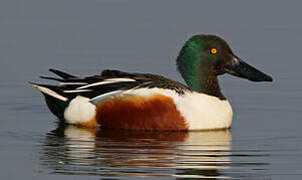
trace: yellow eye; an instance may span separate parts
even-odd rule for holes
[[[216,54],[218,52],[216,48],[212,48],[211,50],[211,54]]]

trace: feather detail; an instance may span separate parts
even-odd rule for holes
[[[117,83],[124,82],[134,82],[137,80],[126,78],[111,78],[109,79],[105,79],[104,81],[98,82],[91,84],[87,84],[89,85],[82,86],[76,89],[85,89],[91,87],[99,86],[107,84]]]

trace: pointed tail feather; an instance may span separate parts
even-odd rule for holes
[[[60,94],[60,90],[55,86],[39,84],[31,82],[29,82],[29,84],[36,88],[41,92],[44,94],[46,94],[62,101],[68,101],[68,98]]]
[[[53,69],[49,69],[49,71],[63,78],[64,79],[68,79],[77,78],[77,77],[67,73],[63,72],[59,70]]]
[[[70,101],[65,97],[64,96],[59,94],[58,91],[55,86],[45,85],[29,82],[32,86],[36,88],[40,91],[41,91],[45,98],[46,103],[51,112],[60,119],[64,119],[64,112]]]

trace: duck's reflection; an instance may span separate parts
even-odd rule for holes
[[[68,126],[60,125],[57,129],[47,134],[41,150],[41,163],[54,173],[98,175],[105,176],[123,176],[127,175],[175,177],[222,177],[221,169],[228,168],[230,161],[229,153],[230,155],[232,137],[230,130],[218,131],[196,132],[153,132],[131,131],[104,130],[80,128],[75,126]]]

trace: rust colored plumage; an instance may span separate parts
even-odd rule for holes
[[[97,108],[96,119],[101,126],[105,128],[121,129],[142,130],[187,130],[188,126],[185,121],[183,117],[177,109],[172,98],[163,95],[157,94],[149,97],[137,96],[130,96],[116,97],[112,99],[108,99],[97,104]]]

